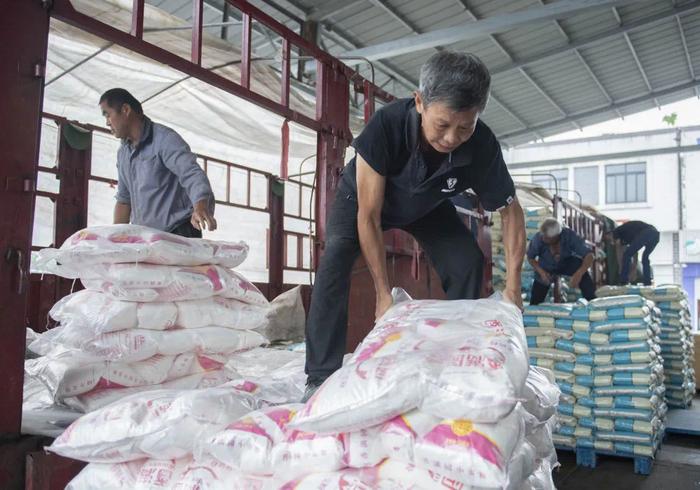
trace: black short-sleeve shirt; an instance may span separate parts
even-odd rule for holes
[[[653,226],[644,222],[636,220],[631,220],[619,226],[613,230],[613,236],[621,241],[625,244],[631,244],[634,239],[641,233],[649,229],[657,230]]]
[[[515,187],[502,156],[500,145],[495,136],[485,123],[478,121],[472,137],[447,156],[434,173],[430,173],[427,163],[420,149],[421,133],[421,119],[416,110],[413,98],[396,100],[376,112],[359,136],[352,142],[352,146],[377,173],[386,177],[385,196],[382,212],[382,223],[384,227],[405,226],[426,215],[445,200],[455,196],[468,189],[472,189],[477,195],[486,210],[493,211],[510,204],[515,196]],[[340,190],[357,194],[356,163],[354,157],[345,168],[340,183]]]

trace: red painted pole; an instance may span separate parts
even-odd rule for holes
[[[141,39],[143,38],[144,22],[144,8],[145,0],[133,0],[132,16],[131,35]]]
[[[202,51],[202,34],[203,12],[203,0],[193,0],[192,30],[191,47],[191,62],[197,65],[201,65]]]
[[[251,15],[244,13],[242,17],[242,37],[241,60],[241,85],[245,88],[250,89],[251,65],[251,53],[252,31],[252,24]]]

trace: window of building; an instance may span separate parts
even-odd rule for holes
[[[599,200],[598,171],[598,166],[591,166],[589,167],[579,167],[574,169],[574,188],[580,195],[581,199],[584,204],[597,205]]]
[[[606,166],[606,204],[626,203],[646,202],[646,163],[633,163],[629,164],[615,164]]]
[[[533,172],[531,176],[533,184],[539,185],[553,193],[559,190],[560,195],[566,196],[567,192],[561,190],[564,189],[569,189],[568,180],[568,169],[555,169],[551,170]],[[556,186],[555,183],[555,178],[556,180]]]

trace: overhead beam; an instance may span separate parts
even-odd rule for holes
[[[419,34],[421,33],[417,27],[402,15],[400,14],[394,9],[389,6],[382,0],[368,0],[371,4],[385,12],[402,25],[409,30],[414,34]]]
[[[497,75],[509,72],[534,63],[540,62],[546,59],[577,49],[581,49],[620,35],[624,33],[651,26],[665,21],[668,19],[684,13],[689,13],[700,10],[700,0],[694,0],[668,11],[657,14],[618,26],[618,27],[589,38],[570,43],[530,57],[516,60],[512,63],[495,68],[491,70],[491,75]]]
[[[488,37],[497,48],[508,58],[510,62],[514,62],[514,58],[507,48],[497,38],[494,34],[489,34]],[[478,17],[469,6],[467,0],[457,0],[457,3],[463,8],[465,13],[475,21],[480,21]],[[551,98],[528,74],[521,70],[523,74],[538,92],[542,93],[548,101],[553,102]],[[514,115],[511,111],[507,110],[507,112],[517,120],[523,124],[518,117]],[[554,103],[553,105],[558,109],[560,113],[564,113],[558,104]],[[505,108],[504,104],[499,103],[501,107]],[[580,129],[580,126],[576,125],[576,127]]]
[[[637,104],[683,91],[683,90],[694,89],[700,85],[700,80],[694,79],[693,81],[677,84],[661,89],[655,90],[651,93],[636,97],[620,100],[611,104],[607,104],[588,110],[570,114],[569,118],[559,118],[540,124],[528,127],[527,129],[496,135],[501,139],[505,139],[523,136],[536,130],[540,131],[569,122],[571,118],[579,119],[594,116],[604,112],[617,110]]]
[[[364,0],[356,0],[352,1],[344,0],[336,0],[332,1],[327,1],[318,6],[311,9],[306,19],[320,22],[337,15],[358,5],[359,4],[364,3]]]
[[[514,169],[535,168],[554,165],[561,166],[565,166],[579,163],[607,161],[611,160],[647,157],[653,155],[672,154],[696,152],[700,151],[700,145],[674,146],[668,147],[640,150],[636,150],[602,154],[596,154],[573,157],[566,157],[547,160],[507,163],[508,169]],[[628,137],[634,137],[634,134],[629,134]]]
[[[410,91],[418,89],[418,81],[402,71],[389,62],[375,61],[372,63],[376,69],[395,79],[399,83]],[[356,49],[362,46],[360,43],[352,38],[352,36],[336,26],[328,23],[323,23],[321,34],[345,49]],[[343,60],[343,62],[350,65],[362,63],[357,61]],[[339,58],[342,60],[342,56]]]
[[[523,121],[521,117],[516,114],[495,96],[492,91],[490,95],[489,100],[494,102],[512,118],[524,129],[528,128],[528,125]],[[543,139],[542,135],[534,130],[530,132],[540,139]]]
[[[573,52],[593,81],[609,103],[614,101],[602,83],[589,64],[585,59],[578,48],[574,48]],[[555,19],[553,22],[555,26],[560,34],[568,44],[571,44],[571,38],[559,20]],[[622,22],[616,7],[611,8],[616,15],[617,20],[619,26]],[[622,115],[618,109],[615,113],[622,119]],[[545,5],[544,0],[539,0],[541,4]],[[578,129],[582,128],[577,124]]]
[[[688,69],[691,79],[696,79],[695,75],[694,68],[688,47],[684,29],[681,19],[679,15],[677,15],[676,18],[677,25],[684,50],[685,55]],[[695,91],[697,97],[700,97],[700,93],[696,86]]]
[[[535,7],[512,13],[498,15],[465,25],[442,29],[383,43],[352,51],[346,54],[354,56],[362,56],[372,60],[388,58],[467,40],[477,39],[492,34],[502,32],[536,22],[542,22],[564,17],[604,7],[608,8],[616,5],[632,3],[640,0],[559,0],[545,6]]]
[[[646,86],[649,92],[653,92],[653,88],[650,83],[648,76],[643,66],[636,50],[627,32],[623,36],[630,50],[632,56],[636,64]],[[654,102],[657,108],[661,108],[658,102],[654,97]]]

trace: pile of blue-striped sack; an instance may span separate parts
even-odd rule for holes
[[[501,218],[499,213],[493,213],[492,218],[493,224],[491,230],[493,270],[493,286],[495,290],[503,290],[505,286],[506,271],[505,250],[503,243],[502,224]],[[548,207],[540,207],[536,208],[529,208],[524,210],[525,216],[526,231],[528,244],[538,231],[542,221],[547,218],[552,216],[552,210]],[[535,278],[535,273],[525,257],[521,274],[521,291],[524,302],[529,302],[532,284]]]
[[[665,426],[666,405],[664,401],[663,367],[659,342],[659,313],[650,302],[638,295],[595,299],[589,303],[583,300],[573,304],[545,304],[525,307],[524,320],[531,364],[552,369],[562,392],[558,416],[560,426],[554,437],[555,444],[569,448],[582,447],[632,456],[653,456],[661,440]]]
[[[679,285],[665,285],[656,287],[632,286],[615,287],[609,286],[598,289],[597,296],[606,297],[622,294],[637,294],[655,302],[661,313],[660,328],[660,339],[661,353],[663,358],[666,392],[666,402],[670,407],[679,408],[687,408],[691,404],[696,388],[696,379],[694,367],[694,348],[691,317],[686,293]]]

